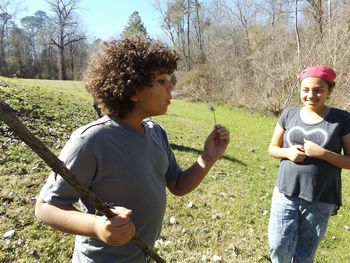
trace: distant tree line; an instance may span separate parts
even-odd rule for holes
[[[205,1],[193,0],[154,0],[154,4],[162,18],[162,28],[167,34],[170,41],[182,56],[182,69],[186,71],[185,77],[175,90],[179,96],[191,97],[196,100],[212,100],[229,102],[235,105],[279,114],[285,107],[296,102],[292,100],[297,97],[298,75],[302,68],[314,64],[326,64],[334,67],[338,75],[336,89],[331,99],[331,103],[342,108],[349,108],[350,104],[350,0],[209,0]]]
[[[342,108],[350,108],[350,0],[157,0],[153,0],[161,25],[168,38],[167,42],[177,50],[181,57],[178,75],[182,73],[175,91],[177,95],[197,100],[226,102],[256,110],[268,111],[277,115],[286,107],[297,102],[298,73],[305,67],[314,64],[325,64],[333,67],[338,74],[336,90],[330,99],[331,103]],[[50,14],[38,10],[33,16],[22,17],[18,26],[14,20],[15,10],[13,3],[17,0],[0,0],[0,75],[33,78],[58,79],[82,79],[87,58],[101,40],[91,43],[87,41],[76,11],[79,7],[79,0],[45,0],[50,8]],[[125,37],[138,34],[147,35],[147,31],[138,12],[134,11],[120,36]]]
[[[16,24],[15,18],[20,2],[2,0],[0,3],[0,75],[5,76],[12,76],[28,78],[60,79],[64,80],[69,79],[81,79],[84,67],[91,44],[87,42],[85,33],[80,28],[81,24],[75,10],[79,8],[79,0],[45,0],[51,10],[49,14],[43,11],[39,10],[32,15],[23,17],[19,20],[19,24]]]
[[[99,38],[92,43],[87,42],[87,37],[85,33],[82,29],[82,24],[76,12],[79,8],[80,0],[45,0],[49,7],[50,13],[39,10],[30,16],[22,17],[17,25],[14,19],[21,3],[14,0],[0,0],[0,75],[14,77],[71,80],[81,80],[83,76],[86,63],[90,53],[95,51],[96,47],[103,41]],[[138,12],[134,11],[131,15],[122,33],[121,37],[128,37],[137,34],[147,35],[147,31]]]

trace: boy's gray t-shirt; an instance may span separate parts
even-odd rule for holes
[[[151,121],[143,122],[145,133],[143,134],[124,123],[106,116],[75,131],[61,152],[60,158],[77,177],[79,181],[96,194],[97,198],[106,203],[124,207],[132,210],[131,218],[136,228],[136,235],[152,247],[159,236],[166,206],[166,184],[175,180],[181,175],[181,170],[177,163],[170,147],[164,130],[157,124]],[[76,236],[73,258],[73,262],[101,262],[105,263],[112,262],[145,262],[144,254],[133,242],[129,242],[125,245],[120,247],[110,246],[99,240],[83,236]],[[61,177],[52,173],[49,177],[40,194],[45,202],[55,205],[65,205],[72,204],[78,201],[82,211],[93,214],[95,210],[92,206],[80,198],[79,194]]]
[[[295,163],[287,159],[281,159],[276,185],[281,193],[290,196],[296,196],[308,201],[319,201],[332,204],[341,205],[341,169],[321,159],[307,157],[303,162]],[[278,121],[279,125],[285,130],[283,141],[283,147],[286,148],[296,145],[304,145],[304,139],[310,140],[324,148],[336,153],[341,153],[343,147],[342,142],[342,137],[350,132],[350,113],[340,109],[332,108],[327,115],[324,120],[316,124],[307,124],[302,121],[300,117],[300,108],[294,107],[285,110],[281,115]]]

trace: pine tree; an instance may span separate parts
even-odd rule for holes
[[[125,37],[129,37],[134,35],[139,34],[146,36],[147,34],[147,33],[146,29],[138,12],[136,11],[135,10],[129,18],[128,23],[124,29],[122,33],[122,36]]]

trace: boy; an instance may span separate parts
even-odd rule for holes
[[[203,152],[194,164],[183,172],[178,165],[171,149],[165,132],[156,122],[144,121],[145,118],[165,114],[170,103],[173,86],[170,80],[170,76],[176,68],[178,57],[175,52],[155,41],[144,37],[136,37],[106,43],[104,48],[92,59],[87,71],[87,89],[96,100],[105,116],[81,128],[74,132],[62,151],[60,157],[81,183],[90,188],[101,201],[115,205],[114,212],[116,216],[110,220],[95,214],[95,209],[82,199],[75,190],[58,175],[51,174],[38,198],[35,211],[37,217],[54,228],[77,235],[72,262],[147,262],[141,250],[130,240],[135,234],[152,247],[159,236],[166,205],[166,187],[174,194],[180,196],[186,194],[197,187],[214,164],[223,154],[229,143],[229,131],[221,125],[216,125],[205,141]],[[81,212],[72,205],[79,200]]]

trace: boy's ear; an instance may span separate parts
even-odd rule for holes
[[[135,94],[130,97],[130,100],[133,102],[137,102],[138,101],[138,97],[136,92]]]

